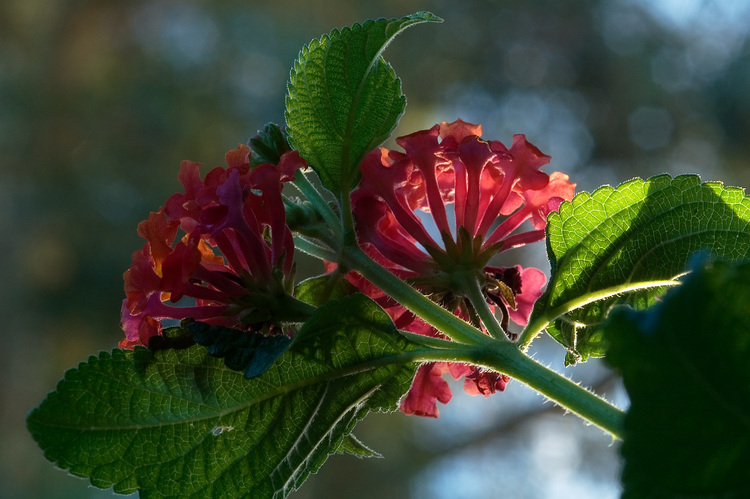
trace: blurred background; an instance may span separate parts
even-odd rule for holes
[[[510,142],[513,133],[521,133],[554,159],[547,171],[562,170],[583,190],[659,173],[700,173],[705,180],[721,179],[730,185],[749,186],[750,124],[750,1],[670,0],[533,1],[451,0],[206,1],[4,0],[0,4],[0,232],[11,239],[0,261],[0,336],[0,495],[5,498],[96,498],[113,496],[48,464],[25,429],[25,414],[42,400],[66,370],[96,352],[114,348],[122,335],[118,328],[123,272],[129,265],[131,253],[142,246],[135,229],[137,224],[180,188],[176,177],[181,159],[221,165],[226,151],[244,142],[268,121],[281,122],[288,70],[303,44],[331,29],[378,17],[397,17],[423,9],[445,18],[445,24],[411,27],[384,53],[402,79],[409,106],[398,132],[403,134],[458,118],[484,125],[484,137]],[[386,458],[364,461],[337,455],[292,498],[521,498],[618,498],[619,450],[604,433],[551,406],[516,382],[505,391],[486,399],[466,396],[459,385],[438,420],[375,414],[360,424],[356,434]],[[596,361],[572,368],[562,367],[563,350],[542,339],[533,346],[537,359],[598,389],[623,407],[628,403],[611,371]],[[518,259],[537,262],[545,257],[543,245]]]

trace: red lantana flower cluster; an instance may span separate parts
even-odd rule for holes
[[[241,145],[226,154],[227,168],[217,166],[201,180],[198,163],[182,161],[179,177],[185,191],[171,196],[165,205],[138,226],[138,233],[147,240],[142,250],[133,253],[131,268],[124,274],[126,297],[122,305],[122,327],[127,337],[120,342],[121,349],[148,344],[149,338],[161,334],[163,321],[190,318],[210,324],[249,330],[258,330],[275,326],[269,322],[280,300],[292,285],[294,246],[291,232],[286,224],[285,210],[281,192],[282,184],[292,179],[297,169],[308,166],[297,152],[289,151],[282,156],[278,165],[263,164],[251,169],[249,161],[250,147]],[[178,229],[185,234],[177,239]]]
[[[373,151],[363,160],[361,186],[351,195],[361,245],[376,261],[458,315],[479,325],[476,313],[455,276],[468,274],[479,280],[488,303],[499,314],[503,330],[512,338],[508,330],[509,320],[521,326],[526,325],[534,303],[541,294],[546,278],[539,269],[516,266],[508,268],[489,266],[490,259],[499,252],[545,239],[546,216],[564,201],[572,199],[575,187],[564,174],[556,172],[549,175],[538,170],[551,159],[528,142],[523,135],[515,135],[510,149],[497,141],[481,140],[482,127],[458,120],[396,139],[405,152],[382,148]],[[447,403],[453,394],[442,376],[447,371],[456,379],[464,377],[467,393],[488,395],[504,388],[509,378],[500,374],[457,363],[429,363],[421,366],[408,394],[402,401],[400,409],[407,414],[438,417],[437,401]],[[385,308],[399,329],[430,336],[443,337],[441,333],[415,316],[411,312],[355,273],[348,273],[347,279]],[[428,215],[432,218],[440,236],[437,240],[424,225],[423,218]],[[531,230],[517,231],[525,221],[530,222]],[[453,224],[446,205],[453,205]]]
[[[466,284],[470,279],[499,321],[501,331],[513,340],[510,322],[524,327],[546,280],[540,269],[491,266],[490,259],[500,252],[544,239],[547,215],[573,196],[575,187],[562,172],[547,174],[539,170],[551,159],[525,140],[523,135],[515,135],[510,149],[497,141],[481,140],[482,128],[459,120],[396,139],[405,152],[380,148],[369,153],[362,162],[362,181],[351,197],[360,245],[377,262],[452,312],[479,327],[483,326]],[[295,150],[284,152],[277,165],[265,163],[252,169],[249,162],[250,147],[242,145],[226,154],[227,167],[216,167],[201,180],[198,163],[183,161],[179,177],[185,192],[172,195],[164,206],[139,225],[138,233],[147,240],[142,250],[134,253],[131,268],[124,274],[126,297],[122,306],[122,325],[126,338],[120,342],[121,349],[148,344],[150,338],[162,334],[163,321],[190,319],[217,326],[268,333],[283,332],[292,316],[294,238],[288,226],[281,189],[306,163]],[[442,362],[422,364],[400,408],[404,413],[438,417],[437,402],[447,403],[453,395],[442,374],[448,372],[456,379],[463,377],[466,392],[486,395],[505,388],[509,378],[468,364]],[[346,278],[385,309],[399,329],[433,337],[448,338],[353,271]],[[430,216],[438,233],[433,235],[422,220]],[[519,230],[525,222],[530,228]]]

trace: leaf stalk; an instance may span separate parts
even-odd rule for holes
[[[594,302],[613,297],[624,293],[660,287],[676,286],[682,283],[677,280],[671,279],[669,280],[647,281],[622,284],[587,293],[553,308],[545,310],[541,315],[527,325],[521,334],[518,343],[519,347],[523,350],[527,350],[534,338],[540,333],[553,321],[572,311],[583,307]]]

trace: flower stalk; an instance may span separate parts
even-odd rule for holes
[[[300,172],[294,178],[293,183],[312,205],[325,222],[328,228],[334,233],[338,239],[341,235],[341,222],[338,216],[331,207],[320,192],[309,180],[304,172]]]
[[[608,432],[617,438],[622,438],[622,421],[624,414],[620,409],[562,375],[536,362],[520,350],[516,344],[490,337],[436,304],[404,282],[388,272],[357,247],[344,252],[345,263],[406,306],[421,318],[436,327],[455,342],[466,344],[451,349],[437,347],[446,343],[436,343],[436,348],[421,350],[422,354],[419,360],[430,361],[464,362],[479,365],[510,376],[542,394],[562,407]]]
[[[502,327],[493,311],[490,307],[485,296],[481,286],[475,276],[466,275],[460,280],[461,288],[466,295],[490,335],[498,341],[510,341],[505,331]]]
[[[491,348],[476,350],[472,353],[474,362],[502,372],[534,389],[562,407],[606,431],[616,438],[623,439],[623,424],[624,412],[604,399],[562,375],[538,363],[518,349],[516,345],[508,342],[494,342]]]

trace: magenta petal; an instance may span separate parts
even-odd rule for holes
[[[513,136],[513,142],[511,147],[508,152],[517,166],[518,170],[519,183],[523,189],[538,189],[544,187],[547,182],[547,175],[538,171],[539,169],[550,162],[550,156],[544,154],[535,146],[526,141],[525,135],[518,134]]]
[[[392,163],[386,163],[391,159],[386,155],[382,154],[382,150],[374,150],[365,157],[362,163],[361,170],[363,175],[362,182],[359,188],[354,194],[355,199],[367,196],[384,201],[400,225],[417,241],[425,247],[429,246],[435,248],[440,247],[429,234],[418,217],[414,214],[412,205],[415,192],[412,185],[413,177],[418,177],[423,180],[419,183],[424,184],[423,177],[408,158],[404,157]],[[355,216],[359,217],[364,214],[355,211]]]
[[[540,270],[533,267],[523,268],[516,266],[519,270],[521,274],[521,292],[515,296],[516,304],[516,311],[508,307],[508,312],[511,320],[521,326],[526,326],[535,303],[542,294],[542,289],[546,283],[546,275]]]
[[[284,270],[288,272],[291,268],[293,255],[293,246],[288,246],[289,239],[286,235],[292,236],[286,224],[285,209],[281,193],[282,182],[281,181],[282,175],[274,165],[267,164],[259,166],[250,173],[251,186],[261,191],[260,198],[251,193],[247,205],[256,209],[253,211],[266,216],[261,220],[271,227],[272,245],[271,265],[278,265],[284,257]],[[294,156],[284,156],[288,159]],[[296,167],[301,163],[294,163]]]
[[[138,344],[142,336],[147,338],[159,334],[161,329],[160,325],[156,320],[150,323],[146,322],[141,314],[131,314],[127,299],[123,301],[121,309],[121,327],[125,334],[127,340]]]
[[[403,147],[407,155],[422,175],[429,211],[431,212],[439,233],[450,232],[445,206],[438,179],[438,173],[450,166],[451,162],[444,154],[437,139],[439,134],[439,124],[430,129],[397,139],[397,143]]]
[[[198,196],[203,190],[203,183],[200,178],[200,173],[199,168],[202,164],[189,161],[182,161],[178,178],[184,187],[184,193],[177,193],[171,196],[167,201],[165,205],[165,212],[170,219],[179,220],[185,217],[197,218],[200,212],[200,207],[197,202]]]
[[[449,385],[442,377],[443,373],[448,372],[448,367],[444,362],[423,364],[418,370],[411,387],[407,395],[401,402],[399,410],[408,415],[415,415],[438,418],[439,413],[436,403],[439,402],[446,404],[451,400],[452,396]]]
[[[471,236],[475,236],[480,220],[480,214],[484,214],[490,202],[490,196],[483,195],[482,182],[486,166],[492,162],[495,156],[487,143],[476,138],[464,140],[458,147],[461,162],[465,165],[467,180],[467,186],[466,199],[461,217],[463,227],[468,231]]]
[[[549,176],[549,181],[542,189],[536,190],[525,190],[522,194],[525,200],[525,207],[530,210],[532,224],[537,229],[545,228],[547,215],[558,208],[562,200],[570,200],[573,198],[576,184],[569,182],[568,175],[558,172],[554,172]]]
[[[286,151],[281,157],[277,169],[280,174],[280,180],[284,182],[294,180],[295,175],[297,170],[307,168],[308,166],[307,162],[301,157],[298,151]]]
[[[460,379],[462,377],[469,375],[473,372],[475,368],[469,364],[461,363],[448,363],[449,371],[452,377],[456,380]]]
[[[389,210],[383,201],[369,197],[362,197],[355,200],[355,211],[358,220],[360,236],[375,247],[385,257],[392,262],[418,272],[426,272],[430,270],[427,264],[429,257],[415,245],[415,240],[408,235]]]
[[[476,368],[472,374],[465,376],[464,389],[469,395],[484,395],[486,399],[491,394],[493,394],[497,391],[504,391],[509,379],[507,376],[493,371],[488,371]]]

